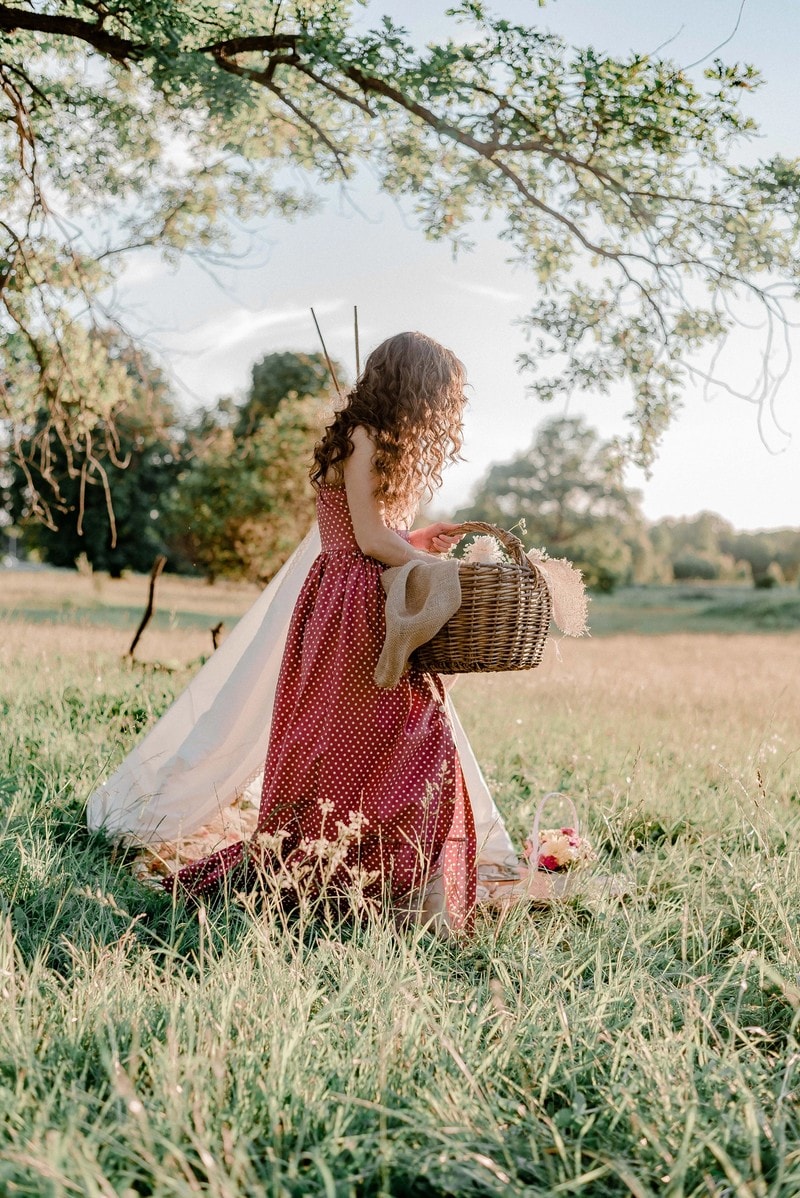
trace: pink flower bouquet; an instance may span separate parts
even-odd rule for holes
[[[524,854],[531,868],[556,873],[587,866],[597,860],[597,855],[588,840],[572,827],[540,829],[538,833],[538,846],[534,846],[532,839],[527,839],[524,844]]]

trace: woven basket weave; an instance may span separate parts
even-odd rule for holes
[[[412,661],[426,672],[457,673],[508,671],[534,668],[540,663],[551,619],[552,606],[549,592],[541,572],[529,562],[522,544],[517,537],[488,523],[466,521],[454,531],[461,533],[473,532],[489,534],[498,540],[513,560],[505,563],[489,564],[460,562],[461,606],[433,638],[415,651]]]

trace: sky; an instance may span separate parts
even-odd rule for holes
[[[316,214],[290,222],[268,215],[260,222],[251,258],[234,269],[209,272],[194,261],[175,269],[146,251],[131,259],[120,289],[121,301],[146,323],[186,405],[206,403],[246,388],[252,361],[273,350],[317,351],[319,346],[308,309],[315,308],[331,353],[354,371],[352,311],[358,305],[362,355],[385,337],[404,329],[420,329],[451,347],[465,363],[470,381],[470,402],[465,423],[465,461],[450,468],[435,506],[442,514],[463,504],[491,462],[511,457],[529,445],[539,424],[556,414],[582,415],[606,437],[625,431],[626,395],[577,395],[547,406],[528,397],[514,360],[527,347],[517,321],[536,300],[536,281],[507,263],[508,250],[490,226],[475,227],[476,248],[454,260],[449,246],[425,240],[409,208],[382,194],[367,168],[347,187],[318,188],[323,204]],[[779,152],[793,158],[800,153],[796,53],[800,40],[800,1],[788,0],[671,0],[552,0],[542,9],[535,0],[494,0],[493,12],[560,34],[569,42],[611,52],[652,51],[667,41],[665,52],[683,67],[709,55],[726,39],[721,58],[755,62],[768,84],[752,96],[748,110],[761,124],[762,136],[750,152],[760,157]],[[769,422],[759,430],[757,408],[724,392],[708,395],[688,385],[681,414],[666,435],[649,478],[632,468],[627,479],[642,492],[644,513],[650,520],[714,510],[742,530],[800,524],[800,370],[794,368],[779,394],[776,413],[785,433]],[[365,29],[387,12],[422,44],[453,29],[445,0],[372,0],[354,19]],[[759,371],[755,335],[743,332],[732,339],[727,362],[728,377],[740,387]],[[798,363],[800,331],[792,331]]]

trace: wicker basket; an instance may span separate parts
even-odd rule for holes
[[[533,669],[540,663],[550,623],[552,607],[550,595],[541,572],[529,562],[521,542],[512,534],[484,522],[467,522],[458,526],[457,532],[488,533],[498,540],[513,560],[507,563],[489,564],[460,562],[461,606],[434,637],[416,650],[412,660],[421,670],[445,674]]]

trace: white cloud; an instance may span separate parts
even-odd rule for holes
[[[458,289],[477,296],[505,303],[517,303],[524,302],[525,297],[520,293],[492,286],[464,281],[455,283]]]
[[[271,328],[296,325],[301,326],[304,333],[314,328],[309,308],[272,308],[256,312],[243,309],[227,310],[181,335],[182,347],[184,351],[193,347],[200,356],[224,350],[243,343]],[[341,300],[322,304],[315,308],[318,316],[331,314],[341,306]]]

